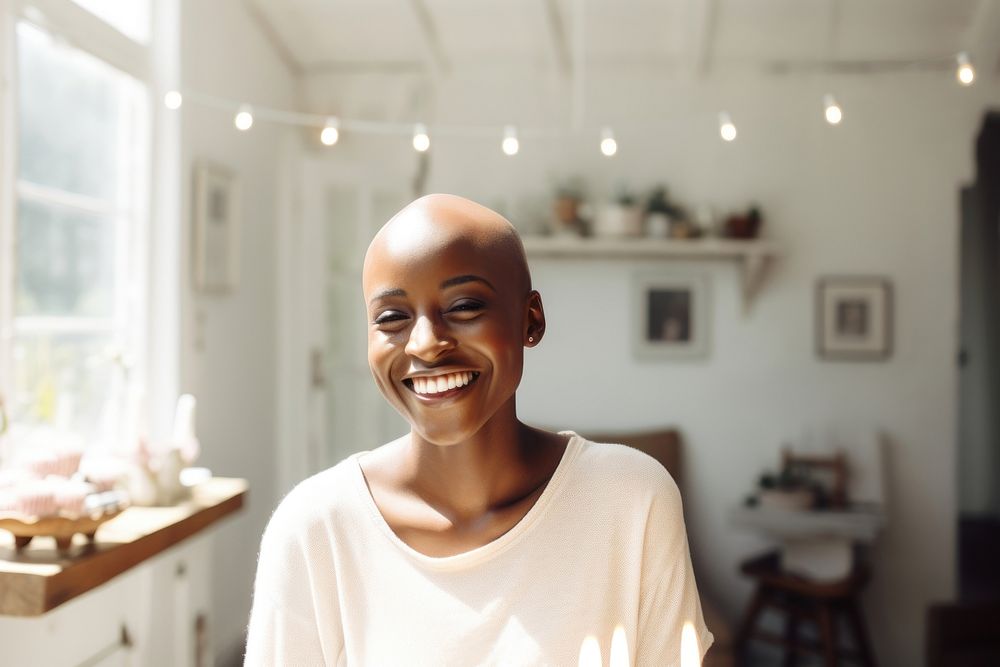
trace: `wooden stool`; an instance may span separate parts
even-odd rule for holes
[[[875,663],[858,596],[869,578],[867,568],[856,563],[854,570],[844,579],[833,582],[818,582],[785,572],[781,569],[778,554],[773,552],[745,561],[741,566],[741,572],[757,581],[757,587],[734,641],[739,664],[746,664],[748,643],[755,639],[785,647],[784,662],[785,667],[795,665],[797,653],[814,653],[823,656],[825,667],[838,666],[840,657],[852,659],[863,665],[873,667]],[[785,613],[785,636],[754,629],[759,617],[766,608],[775,608]],[[839,615],[845,616],[853,633],[856,650],[846,651],[839,647],[837,625]],[[799,623],[804,620],[812,620],[819,627],[820,642],[807,641],[798,637]]]

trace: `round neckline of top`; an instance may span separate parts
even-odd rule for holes
[[[432,569],[451,570],[463,568],[478,564],[497,556],[514,545],[540,521],[562,487],[567,471],[583,445],[583,438],[573,431],[560,431],[559,435],[566,435],[570,437],[559,463],[556,469],[537,500],[523,517],[509,530],[492,541],[464,552],[447,556],[430,556],[415,549],[400,538],[390,527],[375,502],[358,459],[369,451],[356,452],[350,456],[354,463],[352,474],[360,497],[380,532],[396,547],[413,560]]]

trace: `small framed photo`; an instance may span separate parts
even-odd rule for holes
[[[636,277],[633,298],[634,324],[633,346],[636,357],[647,359],[677,360],[701,358],[708,354],[709,344],[709,285],[707,277],[698,275],[643,274]]]
[[[892,337],[892,291],[890,282],[886,278],[861,276],[843,277],[823,277],[817,282],[816,299],[817,352],[823,359],[870,361],[885,360],[891,355]]]
[[[227,168],[208,162],[200,162],[195,166],[193,199],[194,207],[193,262],[195,285],[200,291],[222,293],[234,290],[239,283],[239,185],[235,174]]]

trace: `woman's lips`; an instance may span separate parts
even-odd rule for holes
[[[423,402],[435,402],[456,396],[465,392],[470,386],[474,384],[479,376],[479,372],[473,371],[462,371],[431,376],[421,376],[404,379],[403,383]]]

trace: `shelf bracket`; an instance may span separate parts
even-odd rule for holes
[[[748,315],[753,302],[765,280],[774,260],[774,256],[766,252],[749,252],[742,257],[740,274],[741,282],[742,310],[744,315]]]

